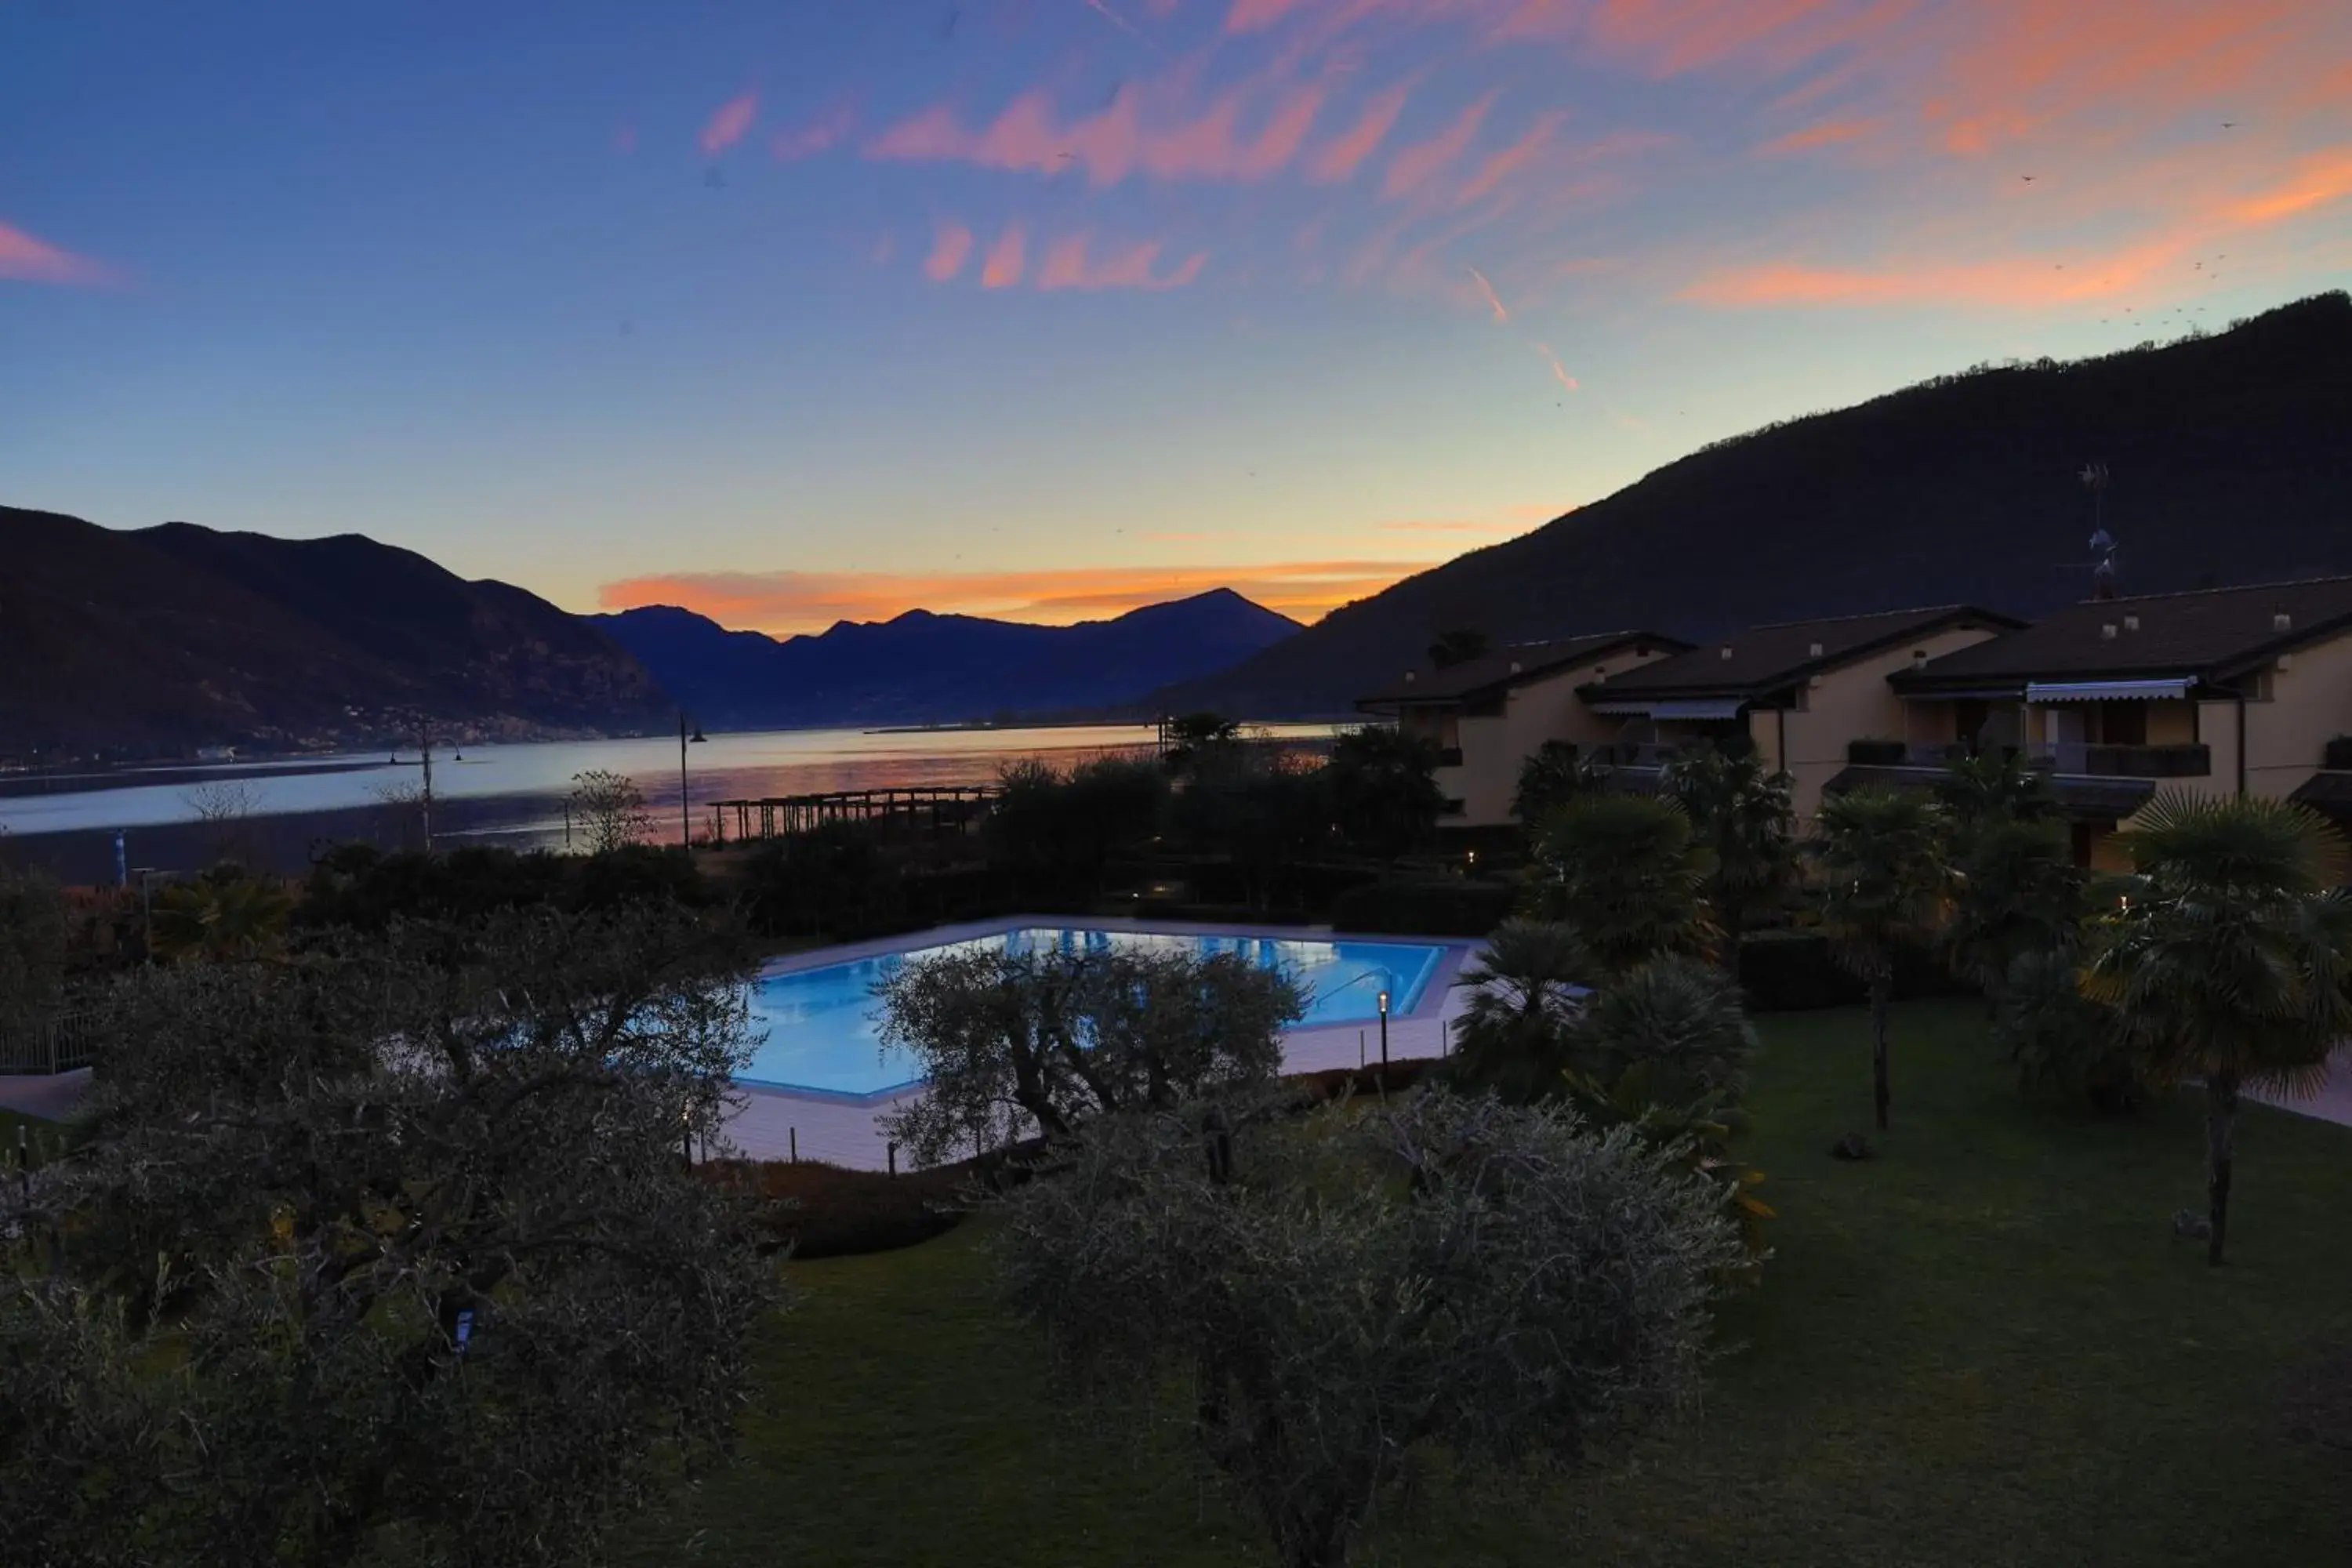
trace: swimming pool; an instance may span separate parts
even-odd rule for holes
[[[750,1085],[864,1099],[908,1089],[919,1079],[915,1062],[906,1052],[883,1047],[873,986],[912,958],[992,948],[1012,952],[1129,950],[1244,954],[1265,967],[1284,971],[1299,985],[1307,1005],[1299,1028],[1369,1023],[1377,1018],[1379,992],[1388,989],[1391,1018],[1416,1009],[1448,948],[1443,944],[1043,927],[1023,927],[956,942],[761,976],[750,997],[754,1032],[764,1026],[767,1037],[739,1079]]]

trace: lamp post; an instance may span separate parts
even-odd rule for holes
[[[681,790],[681,850],[690,856],[691,847],[690,807],[688,793],[688,746],[691,743],[703,743],[707,739],[697,723],[689,733],[689,720],[682,709],[679,715],[680,770]]]
[[[1391,994],[1384,988],[1378,993],[1377,1003],[1379,1016],[1381,1057],[1382,1067],[1381,1081],[1384,1087],[1385,1076],[1389,1063],[1388,1030]]]

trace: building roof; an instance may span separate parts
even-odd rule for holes
[[[1376,692],[1356,700],[1358,708],[1381,708],[1460,701],[1492,690],[1539,679],[1570,667],[1605,658],[1622,647],[1644,655],[1654,648],[1676,652],[1691,646],[1680,639],[1639,630],[1623,630],[1507,646],[1490,654],[1440,669],[1422,668]]]
[[[2049,779],[2051,793],[2063,814],[2071,820],[2105,825],[2121,822],[2130,817],[2155,795],[2156,783],[2147,779],[2056,775]],[[1834,795],[1866,787],[1895,789],[1930,789],[1945,775],[1942,770],[1909,766],[1857,764],[1844,768],[1823,785],[1824,795]]]
[[[1587,701],[1758,698],[1798,683],[1817,673],[1948,626],[1979,626],[1999,630],[2022,627],[2024,621],[1970,605],[1942,605],[1858,616],[1772,624],[1752,627],[1724,641],[1626,671],[1582,690]]]
[[[2352,816],[2352,772],[2323,771],[2314,775],[2290,795],[2291,800],[2338,817]]]
[[[1897,672],[1891,681],[1901,691],[1927,694],[1979,688],[1989,694],[2021,689],[2029,681],[2183,678],[2199,681],[2228,681],[2296,647],[2352,631],[2352,575],[2280,584],[2086,601],[2054,613],[2031,627],[1935,659],[1920,670]]]

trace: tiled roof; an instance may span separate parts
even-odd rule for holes
[[[1797,683],[1811,674],[1949,625],[1975,625],[1999,630],[2025,625],[2011,616],[1967,605],[1945,605],[1754,626],[1727,639],[1612,677],[1582,692],[1588,700],[1759,696]]]
[[[2000,687],[2037,680],[2176,676],[2227,679],[2297,646],[2352,629],[2352,575],[2273,584],[2083,602],[2053,614],[2026,629],[1934,659],[1921,670],[1897,672],[1892,682],[1900,690],[1923,692],[1974,686]]]
[[[1424,668],[1414,672],[1410,679],[1396,681],[1375,693],[1357,699],[1359,708],[1460,700],[1475,693],[1539,679],[1560,668],[1602,658],[1617,647],[1629,647],[1642,653],[1655,649],[1680,650],[1690,646],[1682,640],[1648,632],[1626,630],[1512,645],[1480,658],[1439,669]]]

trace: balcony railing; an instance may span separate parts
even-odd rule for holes
[[[1581,745],[1578,752],[1581,760],[1600,765],[1618,767],[1659,767],[1678,758],[1686,749],[1681,745],[1643,742],[1603,742]]]
[[[1437,765],[1446,767],[1458,767],[1464,764],[1464,751],[1460,746],[1442,747],[1437,753]]]
[[[2147,745],[2073,742],[2043,743],[2032,748],[2032,762],[2060,773],[2100,777],[2153,778],[2206,777],[2211,774],[2210,747],[2200,743]]]

